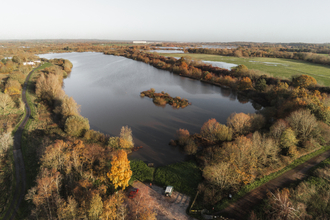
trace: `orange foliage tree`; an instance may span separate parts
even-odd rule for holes
[[[124,190],[128,185],[128,183],[132,175],[132,172],[130,168],[130,162],[127,158],[127,153],[123,150],[118,150],[117,155],[113,156],[111,163],[111,168],[110,172],[107,173],[107,175],[110,180],[114,185],[116,189],[121,186]]]

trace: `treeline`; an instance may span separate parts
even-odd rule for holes
[[[226,56],[245,57],[247,58],[252,57],[259,57],[280,58],[300,60],[313,63],[325,65],[330,65],[330,57],[310,52],[306,53],[307,52],[290,52],[290,50],[274,48],[267,49],[265,48],[252,48],[240,47],[235,49],[207,48],[189,48],[188,51],[189,53],[210,54]]]
[[[182,147],[186,153],[195,156],[200,168],[203,172],[204,181],[198,188],[200,195],[199,203],[200,207],[218,206],[222,199],[228,198],[228,194],[234,194],[241,190],[245,185],[252,183],[257,179],[262,178],[287,166],[295,159],[319,149],[323,146],[330,144],[330,127],[322,121],[317,119],[309,110],[302,108],[292,112],[288,116],[271,123],[267,117],[261,114],[256,114],[234,113],[228,118],[226,124],[220,124],[215,119],[211,119],[203,125],[199,134],[190,135],[189,131],[180,128],[177,132],[178,140],[171,143]]]
[[[268,197],[260,206],[259,211],[253,211],[250,216],[249,220],[270,219],[301,219],[305,220],[314,219],[329,219],[330,217],[329,195],[330,185],[329,183],[330,179],[330,171],[329,160],[327,159],[319,165],[317,169],[313,170],[312,175],[294,187],[289,188],[279,189],[273,193],[269,192]]]
[[[42,70],[36,78],[35,91],[37,97],[36,101],[37,109],[36,119],[39,120],[39,114],[45,114],[43,110],[47,109],[53,120],[62,131],[54,131],[54,125],[50,128],[45,128],[43,139],[39,146],[33,146],[38,150],[39,172],[34,185],[28,192],[25,198],[30,202],[32,218],[43,219],[78,219],[82,218],[95,219],[123,219],[125,216],[147,218],[155,215],[152,209],[147,207],[142,210],[138,210],[145,205],[138,206],[140,198],[126,204],[123,190],[127,187],[132,174],[126,152],[134,146],[131,129],[126,126],[122,127],[119,137],[112,137],[90,129],[88,119],[82,117],[79,113],[79,107],[72,97],[67,97],[62,89],[62,78],[70,73],[72,65],[68,60],[56,59],[47,61],[55,64]],[[47,136],[53,136],[50,141]]]

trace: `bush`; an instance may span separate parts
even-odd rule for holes
[[[65,132],[71,136],[79,137],[84,135],[86,131],[87,131],[91,128],[90,127],[88,119],[81,116],[71,116],[69,117],[68,117],[65,123]]]
[[[149,181],[147,182],[152,182],[153,180],[153,176],[154,168],[148,167],[143,161],[139,160],[133,160],[130,162],[130,166],[132,171],[132,175],[130,181],[130,183],[135,182],[133,181],[138,180],[142,182]]]
[[[200,170],[196,163],[192,162],[182,162],[173,164],[156,169],[154,182],[161,186],[165,186],[169,185],[173,186],[175,190],[188,195],[193,196],[195,195],[198,185],[202,179],[201,171]]]

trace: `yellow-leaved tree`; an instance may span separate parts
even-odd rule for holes
[[[130,168],[130,162],[127,158],[127,153],[123,150],[119,150],[115,156],[113,156],[111,163],[111,168],[110,172],[107,173],[107,175],[110,180],[114,185],[116,189],[121,186],[124,190],[128,185],[128,183],[132,175],[132,172]]]

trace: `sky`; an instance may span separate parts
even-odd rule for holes
[[[232,42],[236,41],[257,42],[285,42],[330,43],[330,0],[187,0],[104,0],[59,0],[55,1],[35,0],[21,0],[9,1],[1,1],[0,8],[0,39],[87,39],[120,40],[174,41],[181,42]]]

